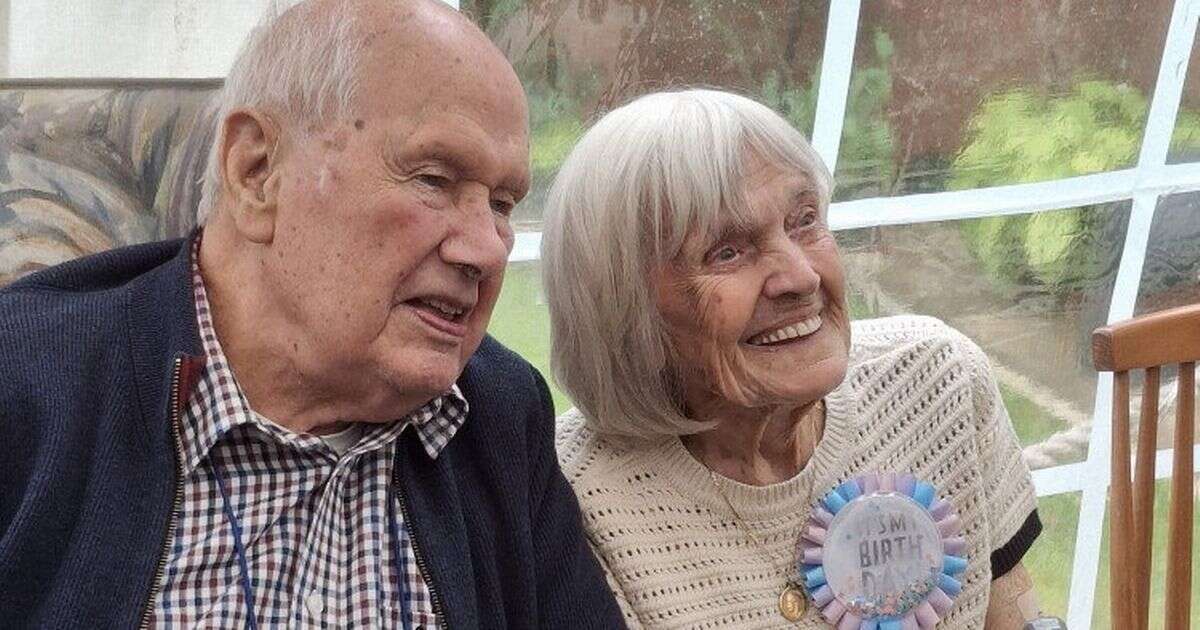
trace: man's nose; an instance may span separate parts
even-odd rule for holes
[[[807,253],[802,246],[790,241],[776,250],[770,258],[772,267],[764,287],[764,295],[769,298],[794,297],[803,297],[811,295],[819,289],[821,281],[819,274],[815,270]]]
[[[499,219],[492,210],[489,194],[472,191],[460,196],[457,215],[448,236],[442,243],[441,252],[443,260],[457,268],[470,280],[477,280],[500,273],[506,264],[511,244],[508,234],[507,219]]]

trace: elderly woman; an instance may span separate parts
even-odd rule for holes
[[[1020,561],[1040,530],[1031,480],[986,358],[977,346],[939,321],[921,316],[849,322],[844,269],[827,218],[832,178],[806,140],[770,109],[747,98],[715,91],[691,90],[647,95],[606,115],[584,136],[563,166],[550,193],[543,243],[546,292],[552,319],[554,374],[578,407],[559,419],[558,446],[562,467],[580,499],[587,532],[631,627],[840,628],[1018,628],[1038,614],[1030,580]]]

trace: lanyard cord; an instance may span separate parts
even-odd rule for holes
[[[246,627],[250,630],[258,630],[255,609],[255,602],[251,583],[249,566],[242,540],[241,528],[225,488],[225,482],[215,463],[210,466],[221,496],[225,513],[230,523],[241,572],[240,581],[247,610]],[[400,616],[403,630],[411,630],[412,595],[408,589],[407,572],[401,569],[408,565],[402,554],[402,536],[406,530],[399,527],[394,512],[394,504],[399,499],[388,492],[388,524],[393,543],[395,572],[403,606]]]
[[[388,521],[393,547],[393,560],[395,564],[395,571],[402,605],[401,618],[402,630],[411,630],[410,612],[412,608],[411,594],[408,587],[407,571],[403,571],[401,567],[407,567],[407,556],[402,555],[403,549],[401,536],[406,532],[406,528],[400,528],[394,514],[395,504],[398,499],[389,490],[388,495]]]
[[[211,468],[222,498],[224,510],[231,526],[236,554],[237,554],[241,572],[240,581],[246,603],[247,613],[246,627],[250,630],[257,630],[257,623],[255,611],[255,602],[250,577],[250,573],[246,554],[243,546],[240,526],[228,497],[225,487],[225,483],[217,467],[214,462]]]

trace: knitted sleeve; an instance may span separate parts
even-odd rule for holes
[[[1037,514],[1036,496],[1030,472],[1022,456],[1022,451],[1009,415],[1003,403],[989,360],[977,345],[963,337],[973,374],[972,387],[977,419],[977,436],[991,537],[991,567],[993,580],[1002,576],[1019,563],[1041,531],[1041,524]]]

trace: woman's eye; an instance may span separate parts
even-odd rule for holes
[[[789,217],[786,223],[785,228],[789,230],[802,229],[810,227],[817,223],[819,219],[816,211],[811,209],[807,209]]]
[[[739,251],[735,248],[731,246],[724,246],[712,252],[709,257],[710,262],[719,263],[729,262],[737,258]]]

